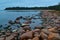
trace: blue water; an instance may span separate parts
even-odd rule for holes
[[[13,20],[14,21],[17,17],[22,16],[30,16],[40,13],[40,11],[36,10],[20,10],[18,11],[14,10],[16,11],[10,10],[12,11],[1,10],[0,13],[0,25],[3,24],[1,25],[8,24],[9,19],[10,20]],[[41,24],[38,23],[41,23],[41,20],[39,19],[35,20],[32,20],[36,22],[34,23],[32,23],[31,26],[33,27]]]

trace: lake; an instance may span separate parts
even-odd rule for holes
[[[22,16],[30,16],[40,13],[40,11],[36,10],[14,10],[16,11],[10,10],[11,11],[4,10],[0,10],[0,25],[4,25],[9,23],[8,22],[9,20],[13,20],[14,21],[17,17]],[[39,19],[35,20],[31,20],[36,22],[34,23],[32,23],[31,26],[32,27],[39,25],[41,24],[39,23],[43,22]],[[23,21],[23,20],[22,19],[22,21]]]

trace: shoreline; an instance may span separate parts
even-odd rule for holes
[[[2,36],[0,37],[1,40],[1,37],[3,37],[3,40],[4,38],[9,39],[10,37],[12,40],[13,38],[16,39],[16,38],[19,38],[19,40],[24,39],[27,37],[27,40],[28,38],[30,39],[29,36],[30,36],[31,38],[33,38],[32,40],[34,39],[34,37],[37,37],[38,39],[40,37],[44,38],[45,37],[47,39],[45,35],[47,35],[47,37],[51,37],[49,35],[51,35],[50,32],[53,34],[55,32],[56,33],[56,31],[58,31],[59,28],[58,25],[56,25],[54,24],[54,21],[55,23],[59,23],[60,21],[59,21],[59,18],[60,16],[56,15],[59,12],[54,10],[41,10],[43,13],[42,13],[42,18],[44,21],[43,21],[43,24],[41,24],[42,26],[39,26],[39,25],[38,26],[36,25],[36,27],[34,28],[34,30],[32,30],[29,25],[26,24],[30,24],[30,22],[32,19],[30,19],[28,18],[28,21],[24,21],[24,23],[23,23],[25,25],[19,26],[19,29],[14,29],[14,30],[13,29],[11,34],[11,30],[9,30],[9,28],[7,28],[6,32],[5,30],[3,30],[0,32],[0,35]],[[9,23],[12,24],[12,25],[15,24],[16,25],[16,24],[20,24],[20,18],[22,18],[22,17],[18,17],[18,18],[16,18],[16,20],[13,21],[11,19]],[[53,36],[57,34],[52,35],[53,37],[56,37],[56,36]],[[8,25],[7,27],[10,27],[11,25]],[[23,19],[26,19],[24,16]],[[58,29],[55,29],[55,28],[58,28]],[[5,34],[2,34],[2,33],[5,33]],[[47,19],[46,21],[45,19]],[[52,20],[53,18],[54,20]],[[53,22],[53,24],[51,24]],[[24,30],[23,28],[25,28]],[[32,35],[33,33],[34,35]],[[49,34],[48,36],[47,34]],[[58,34],[57,36],[59,36]],[[18,30],[21,29],[21,30]],[[43,33],[40,33],[43,32]],[[43,35],[40,34],[43,34]],[[34,37],[31,37],[34,36]],[[48,19],[50,19],[48,20]],[[39,15],[40,16],[40,15]],[[47,27],[47,28],[46,28]],[[53,29],[52,29],[53,28]],[[47,29],[48,29],[48,30]],[[49,30],[50,29],[50,30]],[[47,30],[47,31],[46,31]],[[46,34],[47,33],[47,34]],[[59,33],[58,33],[59,34]],[[18,35],[19,34],[19,35]],[[37,34],[37,35],[36,35]],[[28,36],[27,36],[28,35]],[[30,35],[31,35],[31,36]],[[39,36],[40,35],[40,36]],[[20,36],[20,37],[19,37]],[[43,37],[42,36],[43,36]],[[12,38],[11,37],[12,37]]]

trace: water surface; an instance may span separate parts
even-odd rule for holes
[[[13,20],[14,21],[17,17],[22,16],[30,16],[40,13],[40,11],[36,10],[21,10],[17,11],[19,10],[12,11],[14,10],[9,11],[5,10],[0,10],[0,25],[3,24],[1,25],[8,24],[9,19],[10,20]],[[33,27],[37,25],[41,25],[38,23],[41,23],[41,20],[39,19],[35,20],[31,20],[36,22],[34,23],[32,23],[31,26]]]

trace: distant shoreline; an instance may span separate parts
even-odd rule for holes
[[[8,7],[3,10],[55,10],[60,11],[60,5],[58,5],[60,4],[56,5],[45,7]]]
[[[3,9],[5,10],[40,10],[40,8],[38,7],[9,7],[7,8]]]

